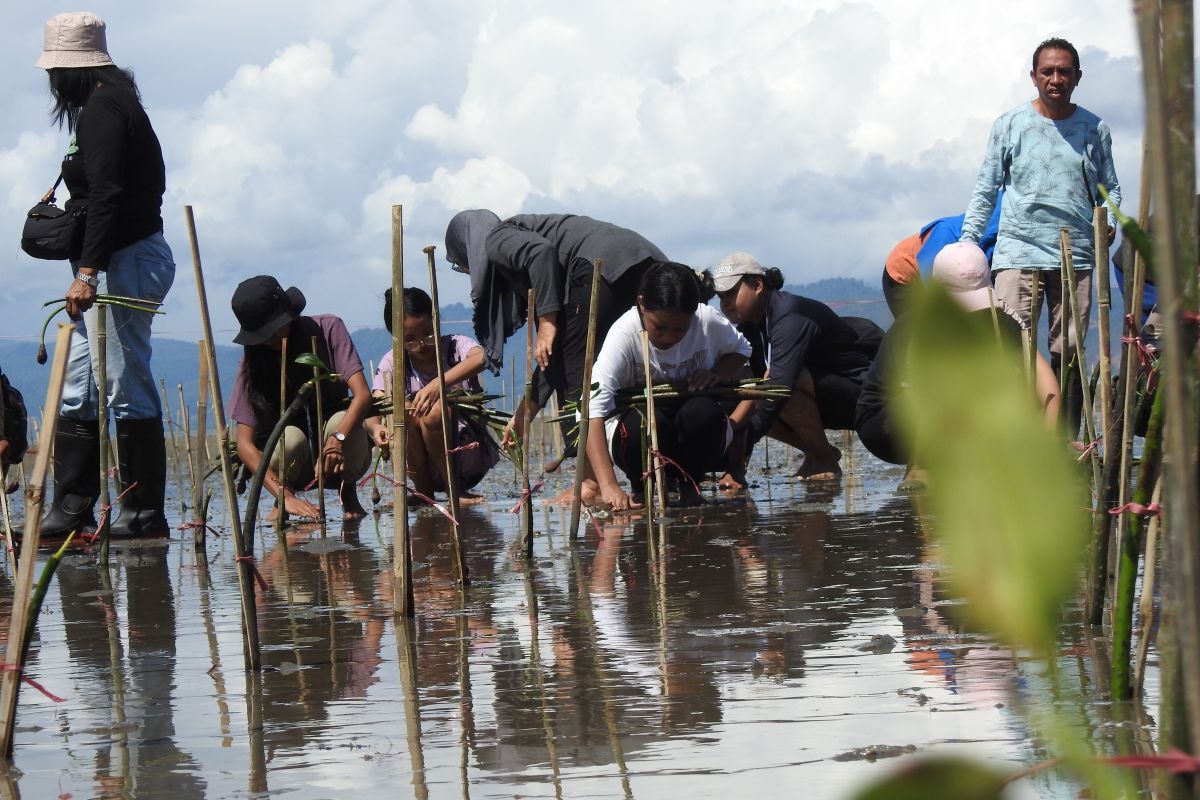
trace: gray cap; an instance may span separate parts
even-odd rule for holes
[[[715,290],[719,293],[723,293],[735,288],[745,275],[766,275],[767,270],[754,258],[747,253],[739,251],[723,257],[714,270],[713,274]]]
[[[34,66],[47,70],[57,68],[83,68],[113,65],[107,49],[105,22],[95,14],[88,12],[69,12],[55,15],[45,24],[43,52]]]

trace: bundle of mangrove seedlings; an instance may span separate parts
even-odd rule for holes
[[[97,294],[95,301],[96,305],[142,312],[152,314],[165,314],[160,310],[161,302],[140,298],[133,298],[108,294]],[[66,310],[66,297],[52,299],[44,303],[43,308],[54,305],[55,307],[46,318],[41,329],[36,363],[45,364],[48,359],[48,355],[45,345],[45,338],[48,327],[55,316]]]
[[[489,406],[490,402],[500,398],[500,395],[477,393],[470,393],[460,389],[452,389],[446,396],[447,403],[466,418],[472,421],[485,426],[499,438],[510,419],[510,415]],[[373,398],[373,410],[375,414],[388,415],[392,410],[392,396],[388,394]],[[411,411],[412,405],[411,400],[406,400],[406,409]]]
[[[722,385],[700,390],[690,390],[685,382],[673,382],[653,384],[652,391],[655,403],[671,403],[698,396],[711,397],[719,401],[740,402],[746,400],[788,399],[791,395],[791,390],[783,386],[769,383],[766,379],[744,379],[735,384]],[[616,394],[616,410],[621,411],[636,407],[645,407],[647,400],[646,390],[642,388],[620,389]],[[563,404],[561,415],[550,419],[546,422],[557,422],[576,419],[580,406],[576,399]],[[597,391],[599,384],[593,384],[592,391]]]

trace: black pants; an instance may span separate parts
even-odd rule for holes
[[[880,460],[893,464],[907,464],[907,456],[899,442],[886,408],[879,408],[868,414],[860,415],[857,421],[857,433],[865,448]]]
[[[568,270],[567,300],[559,314],[558,327],[553,354],[547,375],[537,368],[533,375],[534,396],[543,408],[552,394],[557,396],[560,407],[567,401],[579,399],[582,386],[586,347],[593,265],[583,259],[577,259]],[[615,282],[600,281],[597,311],[596,348],[597,354],[607,333],[617,319],[635,304],[641,279],[651,262],[647,260],[627,269]],[[564,439],[575,423],[570,420],[562,422]],[[574,453],[574,446],[568,445],[568,453]]]
[[[909,288],[906,284],[899,283],[884,269],[882,277],[882,289],[885,301],[894,318],[898,319],[903,312]]]
[[[660,453],[673,461],[697,484],[706,473],[723,468],[727,417],[716,401],[710,397],[693,397],[679,404],[656,404],[656,413]],[[614,464],[622,469],[635,489],[641,486],[646,460],[644,442],[648,446],[650,434],[643,432],[643,415],[640,410],[631,409],[624,412],[617,425],[610,443],[610,450]],[[667,474],[673,471],[674,467],[668,467]]]

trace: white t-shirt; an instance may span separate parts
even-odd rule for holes
[[[749,357],[752,345],[718,310],[703,304],[697,309],[687,333],[674,347],[663,351],[650,344],[651,373],[654,383],[684,381],[699,369],[712,369],[723,356],[734,352]],[[599,386],[591,393],[589,406],[591,417],[607,417],[616,409],[616,392],[621,389],[644,386],[645,380],[640,333],[643,327],[636,305],[622,315],[612,326],[606,336],[592,371],[592,381]]]

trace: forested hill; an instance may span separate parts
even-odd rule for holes
[[[827,302],[841,315],[867,317],[886,328],[891,319],[879,288],[861,280],[849,278],[828,278],[812,283],[786,286],[787,290]],[[174,415],[178,415],[178,386],[182,385],[187,402],[194,407],[198,375],[198,349],[196,343],[157,337],[153,343],[154,350],[152,366],[156,378],[165,382],[168,390],[168,400]],[[38,414],[37,408],[44,400],[49,365],[38,365],[35,360],[37,342],[21,340],[17,341],[0,341],[0,367],[24,394],[32,414]],[[516,383],[523,388],[525,337],[523,329],[509,340],[505,349],[505,367],[501,376],[495,377],[485,373],[484,384],[489,392],[508,394],[508,386],[513,378],[511,368],[516,367]],[[373,361],[377,361],[391,346],[390,336],[383,327],[361,329],[352,333],[365,369]],[[227,402],[241,352],[240,346],[221,344],[216,348],[222,385]],[[444,330],[449,333],[472,334],[471,309],[459,302],[443,307]]]

